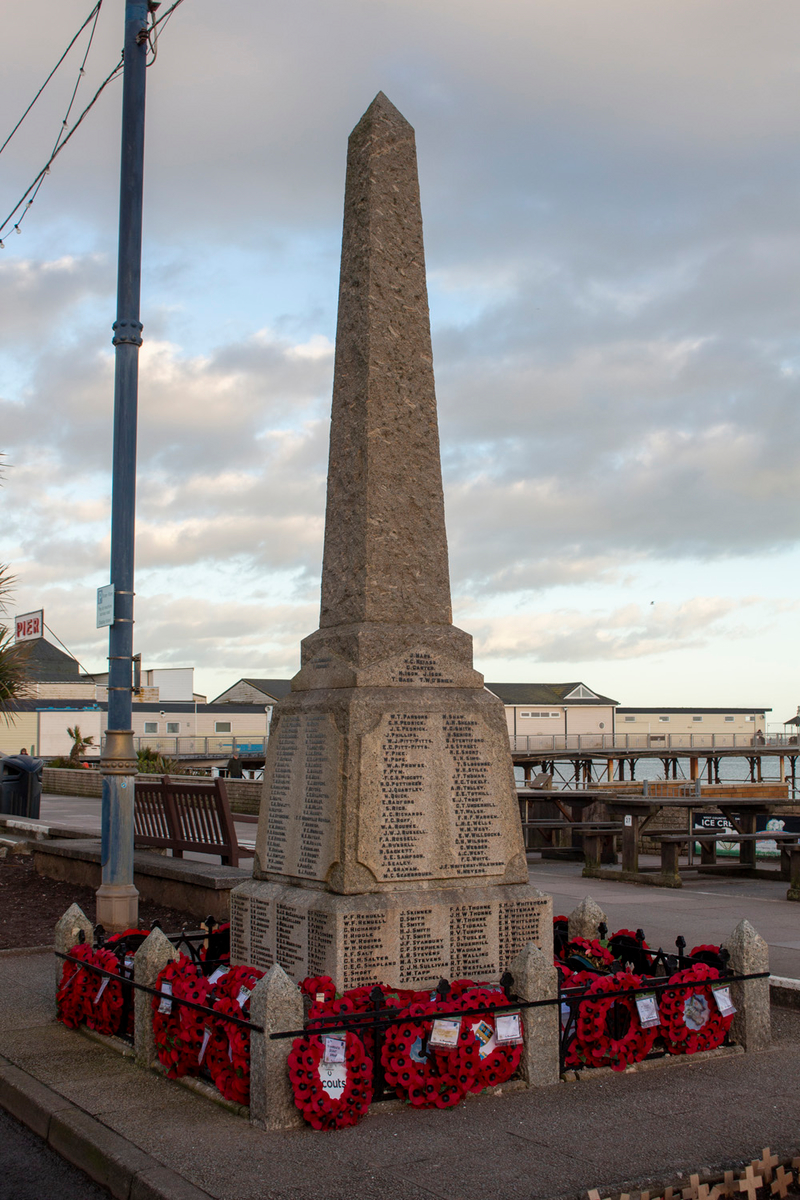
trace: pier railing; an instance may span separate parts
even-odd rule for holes
[[[510,735],[512,753],[522,754],[543,752],[588,751],[626,751],[643,750],[673,752],[677,750],[749,749],[760,750],[786,746],[797,746],[796,735],[772,734],[765,738],[750,734],[700,733],[618,733],[550,734]]]
[[[782,747],[797,747],[797,735],[770,734],[764,739],[751,734],[653,733],[618,733],[606,733],[509,735],[512,754],[582,751],[664,751],[668,753],[697,750],[706,751],[717,749],[754,750],[774,749]],[[241,756],[264,756],[267,738],[262,734],[228,734],[211,736],[168,736],[146,735],[134,738],[136,749],[149,748],[167,757],[229,757],[236,749]]]

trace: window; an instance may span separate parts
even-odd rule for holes
[[[669,723],[670,719],[668,716],[659,716],[658,720],[662,723]]]
[[[636,719],[635,716],[627,715],[625,716],[624,717],[624,721],[627,722],[635,722]]]
[[[724,716],[724,721],[733,723],[735,719],[734,716],[726,716],[728,715]]]
[[[520,711],[519,716],[526,719],[531,718],[544,718],[548,719],[553,718],[558,718],[562,715],[558,712],[546,711]]]
[[[693,716],[692,718],[693,722],[702,722],[703,719],[702,716]]]
[[[231,733],[231,721],[215,721],[215,733],[219,734],[222,733]]]
[[[180,733],[180,722],[167,722],[166,730],[167,734],[171,734],[175,735]]]
[[[756,719],[755,718],[754,715],[748,715],[746,716],[745,717],[745,721],[752,722]]]
[[[158,726],[157,722],[144,722],[144,734],[158,734]]]
[[[564,698],[568,700],[579,699],[598,699],[597,695],[594,693],[584,685],[581,684]]]

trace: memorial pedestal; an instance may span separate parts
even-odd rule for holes
[[[534,940],[550,961],[552,957],[552,899],[530,885],[454,888],[386,894],[343,896],[315,889],[286,886],[254,879],[238,886],[231,894],[232,964],[246,963],[267,970],[277,961],[296,983],[309,976],[330,975],[338,991],[380,982],[396,988],[434,988],[440,978],[497,981],[526,943]]]

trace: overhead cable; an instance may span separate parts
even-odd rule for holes
[[[86,26],[95,18],[95,26],[103,0],[99,0],[93,9],[89,14],[73,37],[57,62],[16,124],[0,147],[0,155],[2,153],[24,121],[67,56],[72,47]],[[93,27],[92,36],[94,32]]]

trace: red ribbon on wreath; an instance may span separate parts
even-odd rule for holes
[[[401,1016],[405,1019],[387,1030],[382,1049],[382,1060],[386,1081],[400,1096],[416,1107],[453,1107],[473,1087],[480,1066],[479,1042],[468,1021],[462,1019],[457,1045],[451,1048],[431,1046],[429,1040],[433,1019],[459,1013],[459,1001],[428,1001],[413,1002]]]
[[[669,981],[670,986],[660,994],[659,1003],[661,1015],[661,1035],[670,1054],[689,1054],[718,1047],[722,1043],[734,1016],[722,1017],[712,993],[711,982],[720,979],[719,971],[702,963],[698,963],[689,968],[674,974]]]
[[[658,1032],[658,1027],[642,1029],[634,996],[620,997],[618,993],[641,987],[643,980],[630,972],[621,972],[615,975],[594,977],[585,992],[586,999],[579,1006],[575,1037],[570,1046],[566,1058],[567,1066],[611,1066],[614,1070],[623,1071],[627,1066],[644,1059],[652,1047]],[[627,1020],[627,1027],[616,1036],[611,1026],[612,1012],[616,1008],[616,1019]]]
[[[159,1061],[166,1067],[168,1077],[175,1078],[188,1074],[197,1074],[200,1068],[199,1058],[206,1021],[204,1014],[185,1005],[174,1003],[173,999],[186,999],[205,1006],[212,989],[207,980],[192,962],[182,954],[179,959],[169,962],[159,974],[156,985],[160,992],[166,982],[172,987],[172,995],[154,996],[152,1000],[154,1043]],[[162,1004],[166,1011],[158,1011]]]
[[[495,1043],[488,1052],[482,1055],[481,1033],[487,1033],[483,1026],[495,1031],[495,1016],[490,1006],[507,1005],[508,1001],[502,989],[474,986],[469,990],[464,990],[458,999],[459,1006],[465,1010],[486,1007],[486,1014],[462,1018],[470,1025],[479,1043],[479,1060],[477,1072],[469,1090],[476,1094],[487,1087],[495,1087],[512,1078],[520,1063],[523,1051],[523,1043],[499,1044]],[[484,1044],[491,1045],[491,1037]]]
[[[350,1032],[336,1035],[345,1039],[345,1080],[337,1094],[328,1094],[319,1073],[324,1054],[324,1037],[308,1035],[294,1040],[288,1059],[289,1076],[294,1091],[295,1103],[306,1121],[318,1130],[328,1130],[357,1124],[367,1112],[372,1098],[372,1065],[361,1040]]]
[[[57,1009],[57,1019],[70,1028],[77,1028],[86,1018],[97,988],[98,975],[78,963],[65,960],[56,999]],[[85,963],[94,962],[94,951],[89,943],[78,943],[69,950],[70,956]]]

